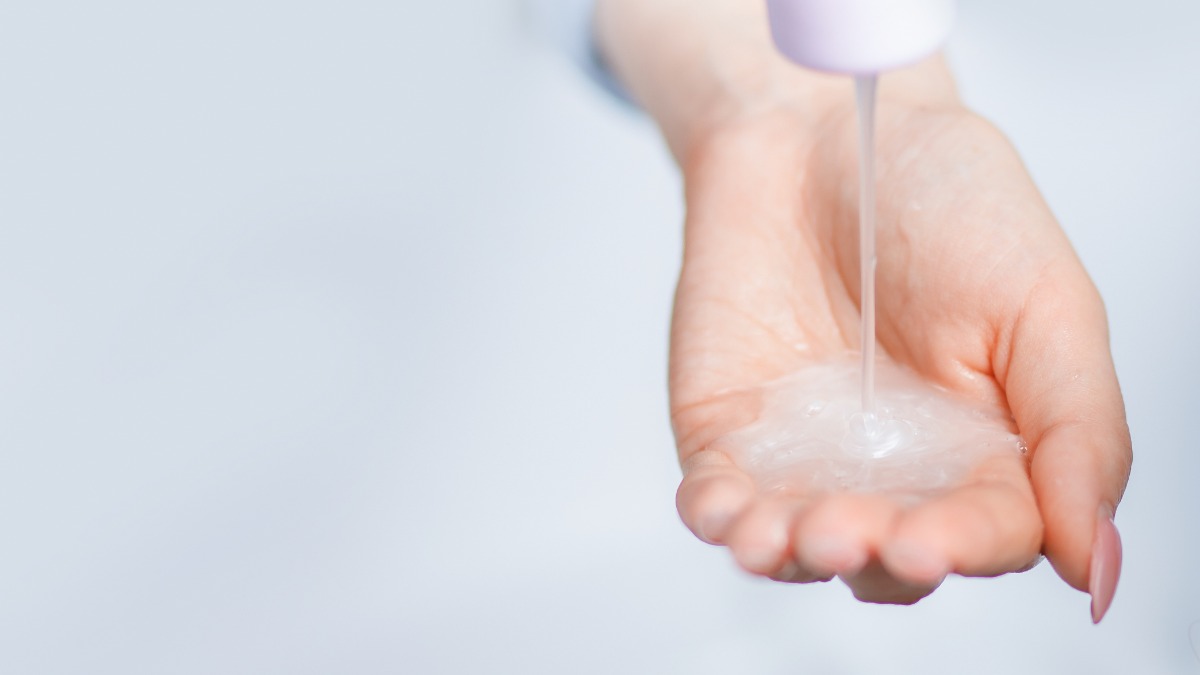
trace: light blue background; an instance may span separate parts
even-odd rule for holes
[[[1196,419],[1199,401],[1200,214],[1199,5],[1169,0],[1138,2],[967,1],[950,53],[966,97],[1012,136],[1107,299],[1138,456],[1119,522],[1125,542],[1125,573],[1109,617],[1097,628],[1088,621],[1088,599],[1057,580],[1049,566],[997,580],[954,580],[912,609],[859,605],[840,584],[794,588],[753,580],[684,531],[673,511],[675,468],[664,389],[668,315],[680,244],[680,183],[651,125],[611,101],[535,40],[520,7],[503,1],[8,2],[0,11],[0,673],[216,673],[1200,673],[1186,635],[1200,614]]]

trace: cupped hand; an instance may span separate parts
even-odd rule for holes
[[[765,112],[719,128],[684,163],[687,198],[685,253],[673,320],[670,375],[672,417],[685,474],[676,499],[682,519],[700,539],[727,547],[746,570],[783,581],[805,582],[840,577],[862,601],[911,604],[934,590],[946,575],[993,576],[1029,568],[1043,552],[1066,583],[1091,593],[1093,620],[1099,620],[1112,598],[1120,563],[1120,543],[1111,519],[1128,477],[1132,453],[1122,400],[1109,352],[1105,311],[1096,290],[1013,149],[997,130],[955,103],[922,106],[891,95],[883,79],[878,114],[878,347],[883,357],[904,364],[938,385],[1010,410],[1031,452],[997,457],[978,467],[961,485],[913,506],[884,494],[766,495],[735,462],[720,439],[755,420],[761,403],[761,385],[811,364],[860,348],[856,125],[851,88],[822,114],[800,120],[783,111]]]

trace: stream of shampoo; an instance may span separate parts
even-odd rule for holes
[[[875,314],[876,226],[874,129],[876,80],[876,75],[861,75],[855,78],[857,113],[859,124],[859,180],[860,286],[862,389],[861,396],[864,431],[871,431],[875,425]]]
[[[859,136],[859,190],[861,351],[857,360],[853,356],[812,364],[762,387],[762,408],[755,422],[718,440],[764,491],[802,493],[845,490],[914,495],[930,494],[957,484],[986,458],[999,454],[1022,454],[1027,451],[1006,408],[985,405],[934,385],[894,361],[876,358],[875,320],[876,220],[874,139],[876,76],[868,75],[855,78]]]

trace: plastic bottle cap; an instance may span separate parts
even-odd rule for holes
[[[791,60],[803,66],[824,71],[849,74],[868,74],[910,65],[936,52],[947,41],[953,22],[954,0],[767,0],[772,36],[779,50]]]

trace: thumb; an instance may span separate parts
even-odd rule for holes
[[[1099,622],[1112,601],[1120,571],[1122,545],[1112,519],[1127,482],[1132,459],[1131,444],[1122,398],[1109,350],[1107,322],[1100,297],[1077,261],[1046,275],[1029,296],[1012,330],[1007,368],[1001,378],[1016,422],[1032,449],[1031,479],[1045,526],[1044,552],[1058,574],[1069,584],[1092,595],[1092,621]]]

